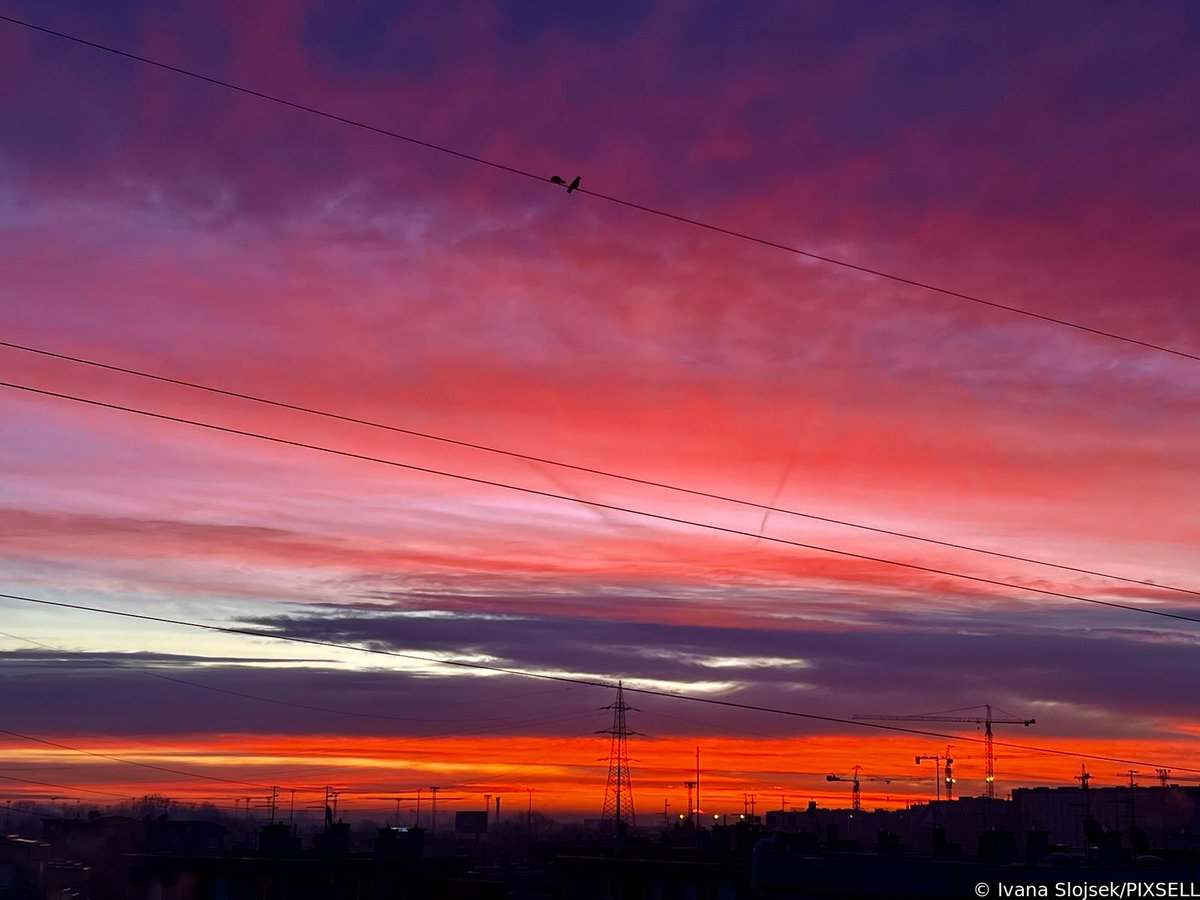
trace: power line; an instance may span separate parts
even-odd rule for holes
[[[0,15],[0,20],[35,31],[152,66],[246,95],[281,105],[303,112],[456,157],[463,160],[539,181],[548,183],[545,177],[444,146],[423,140],[304,104],[296,102],[159,61],[5,15]]]
[[[72,791],[77,791],[119,798],[125,800],[130,799],[128,794],[123,794],[76,786],[70,786],[22,778],[0,774],[0,779],[25,784]]]
[[[596,733],[592,723],[599,720],[602,710],[593,708],[590,712],[567,716],[559,719],[548,719],[538,724],[563,724],[580,719],[589,719],[589,724],[581,731],[564,737],[542,738],[543,742],[555,746],[572,743],[584,736]],[[361,768],[354,766],[320,766],[306,769],[289,769],[277,774],[281,776],[295,776],[326,772],[336,769]],[[513,768],[500,770],[495,776],[508,774],[518,769],[527,769],[531,767],[538,769],[559,768],[559,763],[551,763],[546,766],[536,763],[522,763]],[[419,739],[453,737],[459,737],[463,734],[478,733],[459,731],[418,737]],[[466,785],[482,783],[471,781],[457,781],[452,784],[447,784],[443,781],[443,788],[454,788]],[[379,791],[342,791],[342,793],[378,793],[385,789],[381,787]]]
[[[364,713],[295,703],[279,699],[238,691],[219,688],[201,683],[163,675],[153,671],[122,665],[91,655],[56,647],[6,632],[0,632],[0,636],[28,643],[55,652],[70,655],[111,666],[116,669],[163,679],[169,682],[212,691],[237,697],[311,711],[386,720],[433,722],[455,722],[448,719],[407,719],[403,717]],[[589,708],[585,711],[577,710],[561,710],[552,715],[549,709],[536,711],[532,716],[521,718],[506,716],[486,718],[472,717],[471,722],[492,722],[481,727],[440,733],[406,734],[401,739],[406,741],[468,736],[478,734],[502,734],[508,730],[543,725],[562,724],[596,716],[595,710]],[[305,773],[345,767],[334,766],[300,770]],[[277,777],[293,774],[285,771],[272,773]],[[370,749],[360,743],[357,749]],[[558,690],[571,690],[574,685]]]
[[[355,752],[379,750],[392,750],[415,742],[480,735],[486,735],[490,740],[512,736],[510,732],[531,726],[544,725],[565,725],[586,720],[590,722],[596,719],[595,708],[589,708],[585,711],[578,710],[565,715],[541,716],[500,726],[466,729],[435,734],[405,735],[393,739],[387,744],[367,744],[357,741],[354,746]],[[349,768],[363,768],[359,763],[334,764],[295,770],[271,771],[273,778],[298,778],[324,772]],[[392,763],[385,759],[377,761],[373,768],[386,768]],[[544,738],[542,746],[556,746],[561,742],[557,740],[547,742]],[[451,788],[456,785],[445,782],[444,777],[441,782],[442,788]],[[342,791],[352,794],[364,791]],[[522,764],[522,769],[534,764]],[[591,734],[591,726],[584,730]]]
[[[560,764],[524,763],[489,774],[486,778],[474,781],[461,781],[450,784],[443,784],[443,790],[462,789],[478,786],[487,787],[510,784],[501,780],[523,771],[540,771],[551,768],[560,768]],[[49,787],[65,790],[86,792],[126,800],[130,799],[130,795],[76,786],[64,785],[0,774],[0,779],[31,785]],[[548,747],[559,747],[594,735],[593,725],[589,724],[585,729],[568,737],[550,742]],[[371,788],[342,789],[337,792],[342,796],[348,798],[360,795],[382,793],[390,788]],[[593,709],[586,717],[594,724],[604,712]],[[295,793],[320,793],[322,789],[315,788],[307,789],[297,788]],[[195,805],[199,802],[205,802],[205,798],[191,797],[185,805]],[[455,797],[442,794],[439,799],[455,800]],[[77,748],[68,748],[80,753],[88,753],[88,751]],[[360,814],[367,811],[356,807],[352,810]],[[345,768],[345,766],[333,766],[324,768]],[[413,788],[407,792],[411,799]],[[216,807],[228,811],[230,807]],[[218,798],[224,801],[231,798]]]
[[[52,607],[192,628],[213,632],[277,640],[314,646],[329,647],[395,658],[425,662],[459,668],[487,671],[514,676],[611,690],[616,684],[601,680],[533,671],[487,663],[441,659],[375,647],[287,635],[251,629],[201,623],[121,610],[107,609],[0,592],[0,598]],[[939,732],[877,722],[871,722],[647,688],[625,686],[624,690],[633,693],[725,708],[757,712],[826,723],[963,742],[983,744],[985,739],[968,735]],[[1031,751],[1067,757],[1200,773],[1200,768],[1172,765],[1009,742],[994,741],[994,746]]]
[[[785,515],[994,557],[1200,597],[1200,591],[1007,553],[786,508],[659,481],[637,477],[403,427],[186,380],[7,341],[0,340],[1,347],[245,401],[418,438],[624,482],[737,505],[770,513]]]
[[[460,737],[486,733],[493,737],[508,737],[508,730],[533,725],[564,724],[586,719],[593,721],[596,717],[594,709],[583,712],[573,712],[568,715],[544,717],[516,722],[503,726],[492,726],[485,728],[453,731],[436,734],[408,735],[392,738],[388,745],[355,743],[356,750],[374,750],[386,745],[389,749],[411,742]],[[273,778],[288,779],[350,768],[361,768],[355,763],[334,763],[323,766],[310,766],[303,769],[279,770],[272,769],[270,773]],[[577,739],[576,735],[560,741],[550,741],[549,746]],[[384,768],[391,764],[382,760],[375,768]],[[357,790],[342,790],[343,794],[364,793]],[[590,724],[581,734],[593,732]],[[522,764],[521,769],[534,764]],[[368,792],[377,793],[385,789],[380,789]],[[444,788],[455,785],[443,784]]]
[[[443,784],[443,788],[463,790],[470,788],[482,787],[510,786],[512,781],[503,781],[522,771],[526,773],[569,767],[559,763],[524,763],[493,773],[487,773],[486,777],[472,781],[461,781],[448,784]],[[594,726],[605,714],[604,709],[594,709],[590,717],[589,724],[582,730],[574,734],[554,741],[542,746],[542,753],[549,747],[560,747],[578,742],[582,739],[594,740],[595,734]]]
[[[573,187],[572,191],[643,213],[893,282],[1086,333],[1199,362],[1200,354],[1193,353],[992,300],[825,255],[640,203],[580,187]],[[328,111],[103,44],[5,15],[0,15],[1,21],[167,71],[285,107],[455,157],[459,159],[546,184],[554,184],[545,176]]]
[[[220,694],[307,711],[361,718],[409,723],[454,723],[461,719],[407,717],[377,713],[362,712],[295,702],[202,683],[172,676],[148,669],[120,664],[93,654],[73,651],[0,630],[0,636],[27,643],[55,653],[73,656],[116,669]],[[512,721],[513,716],[500,716],[488,717],[470,716],[471,723]],[[514,724],[542,724],[531,719],[520,721]],[[412,735],[421,738],[434,737],[438,735]],[[536,718],[541,719],[541,713]]]
[[[42,738],[6,729],[0,729],[0,734],[60,749],[127,765],[140,767],[174,775],[272,791],[272,786],[229,779],[203,773],[192,772],[124,758],[68,745]]]
[[[105,791],[74,785],[66,785],[13,777],[0,774],[0,779],[32,785],[72,791],[76,791],[117,798],[126,801],[136,802],[136,798],[126,794]],[[187,801],[170,800],[171,805],[187,807],[209,806],[225,812],[241,812],[236,808],[217,805],[211,802],[211,798],[193,798]],[[35,811],[25,810],[10,806],[8,810],[12,812],[21,812],[32,815],[39,816],[45,814]],[[120,806],[120,804],[109,804],[109,809],[113,806]],[[222,800],[227,800],[232,798],[216,798]]]
[[[1017,590],[1038,595],[1070,600],[1175,620],[1200,624],[1200,617],[1083,596],[938,568],[822,546],[620,505],[606,503],[398,461],[190,419],[9,382],[0,381],[0,387],[209,430],[263,441],[475,484],[627,514],[664,522],[829,554],[992,586]]]
[[[1081,323],[986,299],[979,296],[954,290],[783,244],[772,240],[755,236],[582,188],[578,188],[577,192],[657,216],[836,266],[930,292],[1031,318],[1046,323],[1062,326],[1093,335],[1131,344],[1195,361],[1200,361],[1200,355],[1089,326]]]
[[[122,665],[91,655],[49,645],[7,632],[0,632],[0,636],[24,642],[58,653],[70,655],[111,666],[116,669],[163,679],[169,682],[212,691],[227,695],[311,711],[389,720],[451,722],[456,720],[438,719],[409,719],[397,716],[377,715],[303,704],[222,688],[164,675],[153,671]],[[492,717],[491,721],[504,720],[503,724],[493,724],[472,729],[436,734],[404,735],[405,740],[424,740],[487,733],[501,733],[506,729],[568,722],[596,718],[596,711],[590,708],[585,713],[574,709],[567,714],[548,715],[550,710],[537,711],[534,716],[514,720],[512,716]],[[477,717],[472,717],[471,722],[490,721]],[[574,685],[558,690],[570,690]],[[530,763],[517,768],[529,768]],[[337,766],[323,768],[343,768]],[[79,750],[83,754],[89,751]],[[320,770],[303,770],[307,772]]]
[[[112,661],[99,658],[95,655],[76,652],[0,630],[0,635],[57,653],[67,654],[113,667],[120,671],[132,672],[153,678],[160,678],[176,684],[180,684],[242,698],[322,713],[330,713],[374,719],[383,719],[403,721],[427,721],[450,722],[456,720],[448,719],[407,719],[402,716],[394,716],[366,713],[356,713],[351,710],[312,706],[302,703],[294,703],[274,697],[266,697],[241,691],[229,690],[181,678],[175,678],[133,666],[123,666]],[[512,720],[512,716],[493,716],[493,721],[500,719],[507,720],[504,725],[490,725],[465,731],[461,730],[436,734],[406,734],[405,740],[467,736],[465,734],[495,733],[502,731],[509,727],[517,727],[545,725],[554,725],[585,718],[596,719],[595,710],[590,709],[584,713],[572,712],[567,715],[544,715],[549,710],[544,710],[531,718]],[[325,772],[332,769],[355,768],[351,766],[324,766],[317,769],[306,769],[299,773],[281,772],[276,775],[291,775],[312,772]],[[503,698],[513,696],[529,696],[527,694],[507,695]],[[124,797],[126,794],[111,794],[115,797]],[[472,721],[486,721],[473,716]],[[565,688],[556,690],[570,690],[574,684]],[[529,763],[517,768],[529,768]],[[30,784],[44,784],[44,782],[30,782]],[[81,787],[72,790],[87,790]],[[536,691],[537,695],[547,691]],[[47,785],[54,788],[60,785]],[[493,696],[492,701],[499,699]],[[88,752],[83,749],[77,752]],[[7,778],[3,774],[0,778]],[[11,779],[21,781],[25,779]]]

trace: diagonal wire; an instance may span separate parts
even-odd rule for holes
[[[764,511],[764,525],[768,514],[775,513],[969,552],[1194,596],[1200,596],[1200,590],[1196,590],[993,550],[958,543],[777,506],[702,490],[547,458],[352,416],[140,370],[4,340],[0,340],[1,347],[231,398],[432,441],[629,483]]]
[[[172,676],[149,669],[126,665],[105,659],[95,654],[84,653],[50,645],[22,636],[0,631],[0,636],[27,643],[52,652],[72,656],[116,669],[216,693],[313,712],[333,714],[352,717],[411,723],[453,723],[462,719],[432,718],[420,718],[354,711],[295,702],[202,683]],[[513,719],[509,716],[482,717],[471,716],[470,722],[497,722]],[[417,737],[429,737],[424,734]]]
[[[541,497],[569,502],[723,534],[747,537],[786,546],[803,549],[996,587],[1002,587],[1038,595],[1070,600],[1174,620],[1200,624],[1200,617],[1079,595],[914,563],[906,562],[773,536],[761,535],[743,530],[625,506],[616,505],[398,461],[216,424],[9,382],[0,381],[0,387],[209,430],[391,467]]]
[[[453,667],[489,671],[525,678],[608,689],[618,687],[615,682],[542,672],[478,662],[438,659],[366,645],[359,645],[274,633],[268,631],[201,623],[121,610],[107,609],[0,592],[0,598],[57,608],[70,609],[142,621],[173,625],[220,633],[271,639],[314,646],[332,647],[394,658],[411,659]],[[985,738],[820,714],[648,688],[626,685],[625,692],[725,708],[751,711],[831,724],[980,744],[986,743]],[[993,746],[1039,752],[1079,759],[1087,759],[1200,773],[1200,768],[1184,766],[1164,766],[1160,763],[996,740]]]
[[[573,187],[567,192],[575,192],[646,214],[817,261],[907,286],[1105,338],[1199,362],[1198,354],[1003,303],[811,251],[651,206],[581,187]],[[551,185],[545,176],[335,113],[83,38],[6,15],[0,15],[0,21],[167,71],[225,89],[287,107],[308,114],[418,146],[513,175]]]

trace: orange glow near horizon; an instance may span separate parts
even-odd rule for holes
[[[228,807],[246,796],[260,800],[273,784],[302,798],[319,797],[327,784],[341,792],[341,808],[348,815],[364,814],[401,795],[403,810],[413,810],[417,791],[440,786],[439,809],[479,808],[484,794],[504,797],[523,808],[531,788],[535,809],[552,815],[594,817],[602,801],[608,745],[606,738],[491,737],[485,741],[466,739],[410,740],[384,737],[215,735],[167,740],[140,738],[94,740],[87,749],[140,762],[248,783],[235,785],[155,773],[52,749],[10,742],[2,751],[23,777],[130,797],[157,792],[182,803],[205,801]],[[933,799],[933,764],[915,765],[915,755],[944,754],[947,745],[914,736],[880,734],[862,738],[843,736],[744,739],[683,736],[669,740],[637,739],[631,745],[635,805],[647,822],[662,814],[664,799],[676,813],[686,806],[684,782],[695,778],[695,747],[701,748],[701,803],[706,813],[741,813],[746,795],[755,794],[758,811],[817,803],[824,807],[849,806],[849,783],[828,783],[828,773],[848,778],[855,764],[862,766],[864,804],[891,809]],[[1081,759],[999,747],[997,762],[999,796],[1016,787],[1075,784]],[[1070,740],[1040,736],[1034,744],[1083,753],[1170,758],[1188,753],[1190,743]],[[964,796],[983,794],[983,747],[964,738],[950,750],[955,762],[956,794]],[[1123,784],[1129,765],[1086,760],[1095,784]],[[51,789],[9,782],[2,791],[11,798],[48,798]],[[116,797],[74,795],[84,806],[116,803]]]
[[[1036,728],[997,727],[996,738],[1149,763],[1087,762],[1097,784],[1126,783],[1125,769],[1200,766],[1193,688],[1200,616],[1200,364],[1200,167],[1200,56],[1191,51],[1195,4],[1109,4],[1085,19],[1050,4],[752,4],[660,3],[402,3],[25,3],[47,27],[419,138],[415,146],[0,22],[0,344],[0,669],[0,720],[14,732],[240,784],[127,766],[1,735],[0,797],[113,799],[150,793],[241,804],[279,785],[309,802],[331,784],[348,812],[438,784],[443,809],[478,807],[487,792],[564,818],[599,815],[607,770],[600,682],[641,689],[630,752],[639,820],[682,811],[699,744],[705,810],[849,804],[849,784],[825,780],[864,767],[865,803],[896,807],[932,796],[934,769],[914,756],[953,752],[958,791],[981,794],[984,765],[975,727],[950,741],[843,725],[854,714],[1007,707]],[[999,747],[996,787],[1076,783],[1080,760]],[[659,693],[725,701],[691,718]],[[552,171],[584,180],[570,196],[547,180]],[[477,154],[536,178],[470,163]]]

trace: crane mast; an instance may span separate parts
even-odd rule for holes
[[[995,798],[995,761],[993,724],[1009,724],[1027,726],[1035,724],[1036,719],[998,719],[993,717],[991,704],[983,705],[986,714],[982,717],[932,714],[928,715],[853,715],[854,720],[959,723],[969,723],[984,726],[985,741],[985,790],[987,798]]]
[[[852,810],[856,812],[861,810],[861,781],[878,781],[890,784],[890,778],[880,776],[860,775],[862,766],[856,764],[853,768],[853,773],[851,778],[831,774],[826,776],[826,782],[843,782],[850,781],[852,785]]]

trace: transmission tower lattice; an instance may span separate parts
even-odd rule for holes
[[[618,681],[616,703],[604,708],[613,710],[612,728],[596,733],[611,735],[608,775],[602,814],[603,821],[619,825],[636,826],[632,787],[629,768],[628,737],[637,733],[628,729],[626,715],[631,708],[625,703],[622,683]]]

